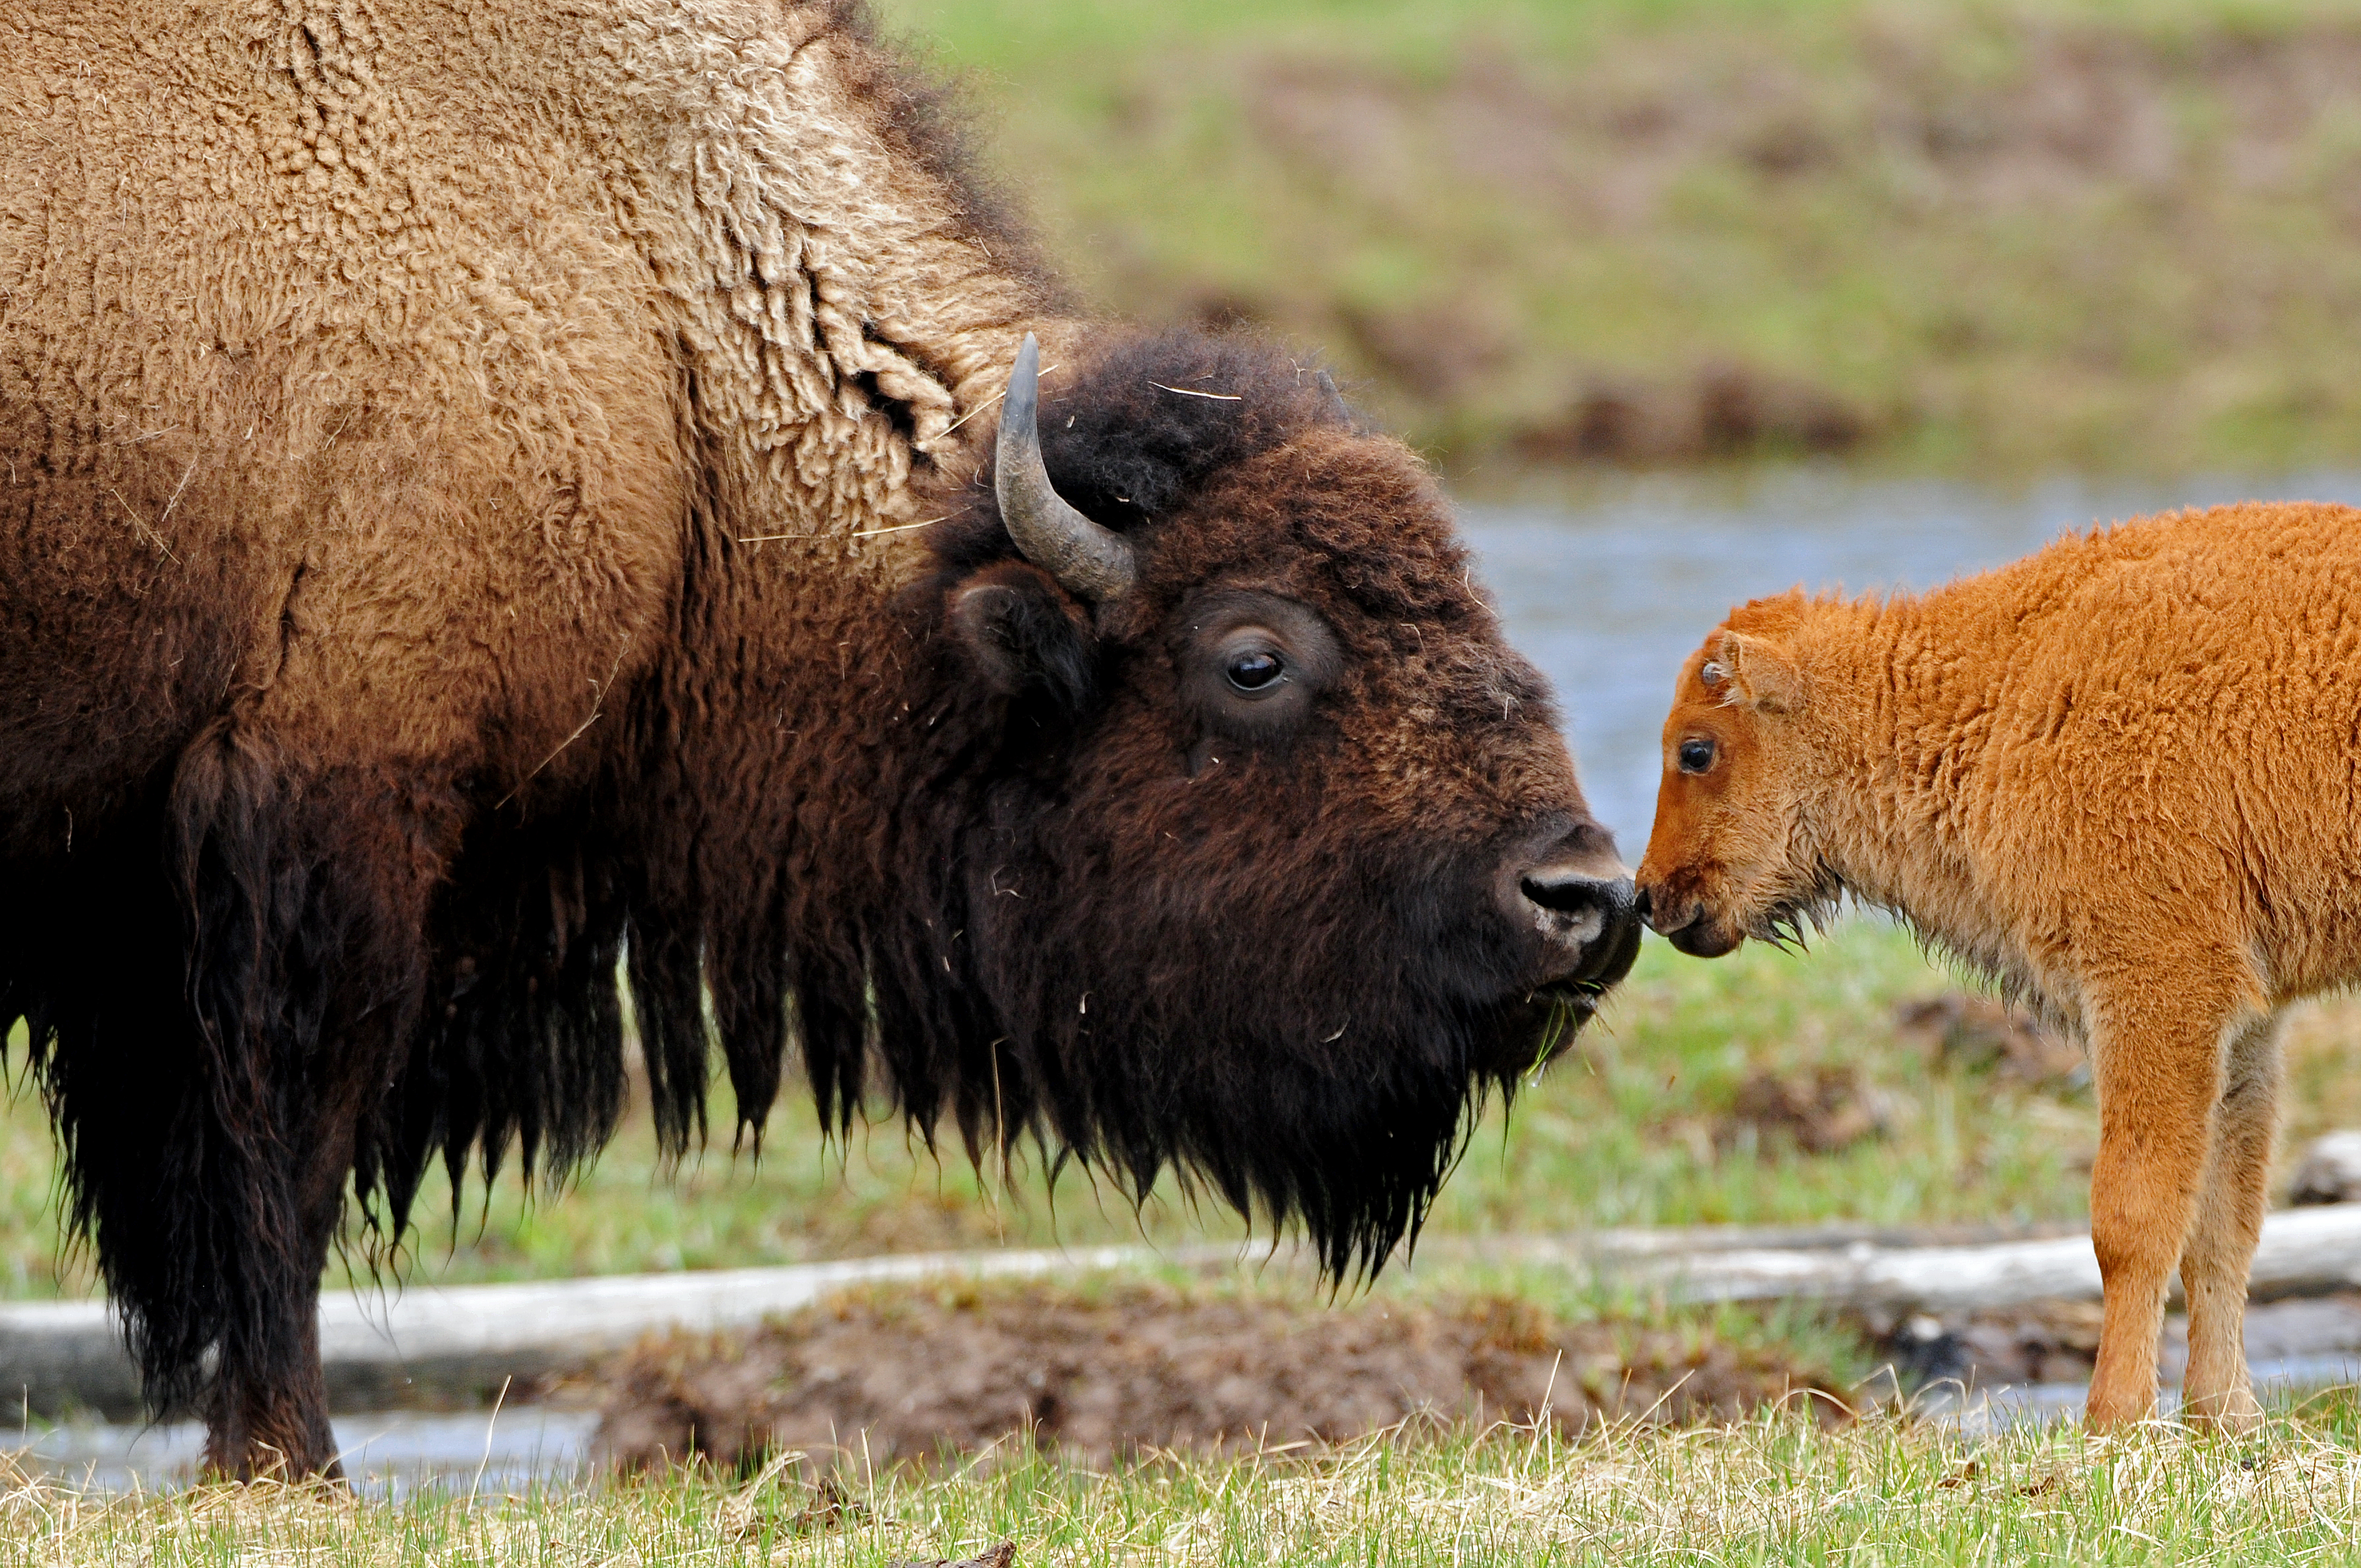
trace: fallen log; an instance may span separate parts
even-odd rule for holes
[[[1259,1263],[1270,1254],[1214,1245],[1161,1251],[1145,1246],[916,1255],[768,1268],[628,1276],[520,1284],[329,1293],[322,1299],[321,1342],[332,1401],[338,1409],[382,1409],[415,1403],[423,1395],[489,1398],[505,1383],[577,1370],[654,1332],[741,1330],[858,1286],[949,1277],[1038,1277],[1131,1267]],[[2044,1299],[2097,1298],[2101,1280],[2088,1235],[2076,1234],[1964,1245],[1911,1245],[1914,1234],[1834,1226],[1790,1230],[1615,1230],[1565,1238],[1440,1238],[1426,1252],[1561,1266],[1613,1286],[1686,1303],[1797,1299],[1874,1314],[1958,1313]],[[137,1380],[110,1310],[102,1302],[0,1303],[0,1400],[47,1417],[83,1409],[116,1417],[137,1412]],[[2323,1293],[2361,1285],[2361,1203],[2279,1212],[2267,1220],[2249,1288],[2257,1299]]]
[[[712,1332],[745,1329],[856,1286],[950,1277],[998,1277],[1090,1272],[1237,1254],[1230,1247],[1181,1249],[1166,1254],[1143,1246],[895,1255],[775,1267],[606,1277],[511,1284],[324,1292],[319,1311],[321,1352],[333,1407],[345,1411],[414,1405],[422,1396],[489,1398],[506,1384],[578,1369],[658,1330]],[[48,1418],[84,1410],[119,1419],[139,1413],[136,1372],[121,1343],[119,1323],[105,1302],[0,1303],[0,1402]]]
[[[1858,1238],[1809,1246],[1740,1245],[1677,1250],[1664,1244],[1668,1233],[1653,1232],[1516,1244],[1515,1252],[1534,1261],[1562,1261],[1598,1278],[1690,1303],[1784,1299],[1811,1300],[1848,1309],[1888,1312],[1962,1312],[2045,1299],[2095,1299],[2102,1294],[2100,1271],[2088,1234],[1969,1245],[1892,1245]],[[2248,1283],[2251,1299],[2321,1294],[2361,1285],[2361,1203],[2281,1212],[2267,1217]]]

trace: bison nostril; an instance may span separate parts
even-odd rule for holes
[[[1518,884],[1526,899],[1544,909],[1560,915],[1576,916],[1596,912],[1611,916],[1630,910],[1633,900],[1632,884],[1627,879],[1603,879],[1570,872],[1543,870],[1524,874]]]

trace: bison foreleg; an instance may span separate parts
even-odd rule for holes
[[[197,1091],[181,1128],[188,1147],[170,1163],[188,1172],[195,1190],[168,1197],[207,1246],[195,1300],[142,1303],[147,1320],[178,1319],[177,1343],[209,1343],[215,1360],[207,1400],[207,1466],[230,1475],[337,1474],[315,1327],[319,1277],[337,1229],[358,1139],[368,1136],[423,991],[425,908],[449,839],[449,811],[432,791],[386,768],[305,768],[276,748],[222,727],[185,752],[170,800],[177,882],[189,921],[188,993],[198,1039]]]
[[[2115,1428],[2146,1420],[2154,1409],[2160,1332],[2170,1276],[2190,1245],[2213,1143],[2213,1120],[2228,1045],[2260,1016],[2227,981],[2214,994],[2148,985],[2135,998],[2097,1007],[2092,1035],[2102,1135],[2092,1179],[2092,1231],[2104,1290],[2104,1315],[2086,1417],[2092,1429]]]
[[[2275,1136],[2280,1070],[2277,1014],[2271,1013],[2238,1030],[2230,1041],[2204,1179],[2180,1267],[2190,1321],[2190,1356],[2183,1385],[2184,1412],[2193,1423],[2236,1434],[2259,1426],[2261,1411],[2252,1391],[2243,1347],[2243,1321],[2249,1271],[2267,1201],[2268,1170]]]

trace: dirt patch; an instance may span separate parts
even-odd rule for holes
[[[2090,1085],[2090,1068],[2085,1053],[2071,1042],[2041,1026],[2027,1012],[1988,998],[1955,992],[1900,1005],[1895,1012],[1895,1026],[1905,1039],[1917,1042],[1942,1067],[1950,1070],[1988,1071],[2031,1088],[2055,1091],[2083,1090]]]
[[[1571,1434],[1606,1419],[1668,1425],[1732,1418],[1807,1390],[1827,1419],[1839,1419],[1845,1404],[1824,1373],[1777,1349],[1730,1344],[1702,1329],[1559,1322],[1529,1303],[1492,1298],[1433,1308],[1374,1299],[1335,1309],[1251,1295],[1204,1298],[1150,1285],[1123,1285],[1087,1294],[1047,1285],[846,1297],[742,1338],[678,1337],[644,1345],[612,1375],[598,1442],[621,1467],[646,1468],[692,1457],[742,1470],[781,1448],[883,1462],[980,1449],[1024,1431],[1091,1464],[1160,1448],[1226,1449],[1344,1441],[1420,1415],[1525,1423],[1546,1419]]]
[[[1718,1153],[1752,1146],[1766,1149],[1788,1146],[1817,1156],[1837,1152],[1866,1139],[1885,1135],[1894,1116],[1892,1098],[1866,1083],[1857,1069],[1849,1064],[1826,1064],[1796,1072],[1757,1071],[1741,1086],[1730,1113],[1714,1127],[1713,1143]]]

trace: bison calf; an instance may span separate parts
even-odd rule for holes
[[[1684,952],[1708,958],[1825,916],[1843,893],[1893,912],[2081,1037],[2092,1054],[2102,1121],[2091,1208],[2107,1306],[2088,1414],[2092,1426],[2120,1426],[2150,1413],[2168,1276],[2179,1263],[2191,1316],[2186,1408],[2196,1421],[2243,1431],[2259,1420],[2241,1348],[2246,1279],[2263,1211],[2279,1074],[2275,1024],[2290,1003],[2361,977],[2361,516],[2322,505],[2247,505],[2143,520],[2062,541],[2016,565],[1918,597],[1849,599],[1788,594],[1737,609],[1685,665],[1665,729],[1660,804],[1638,884],[1652,925]]]

